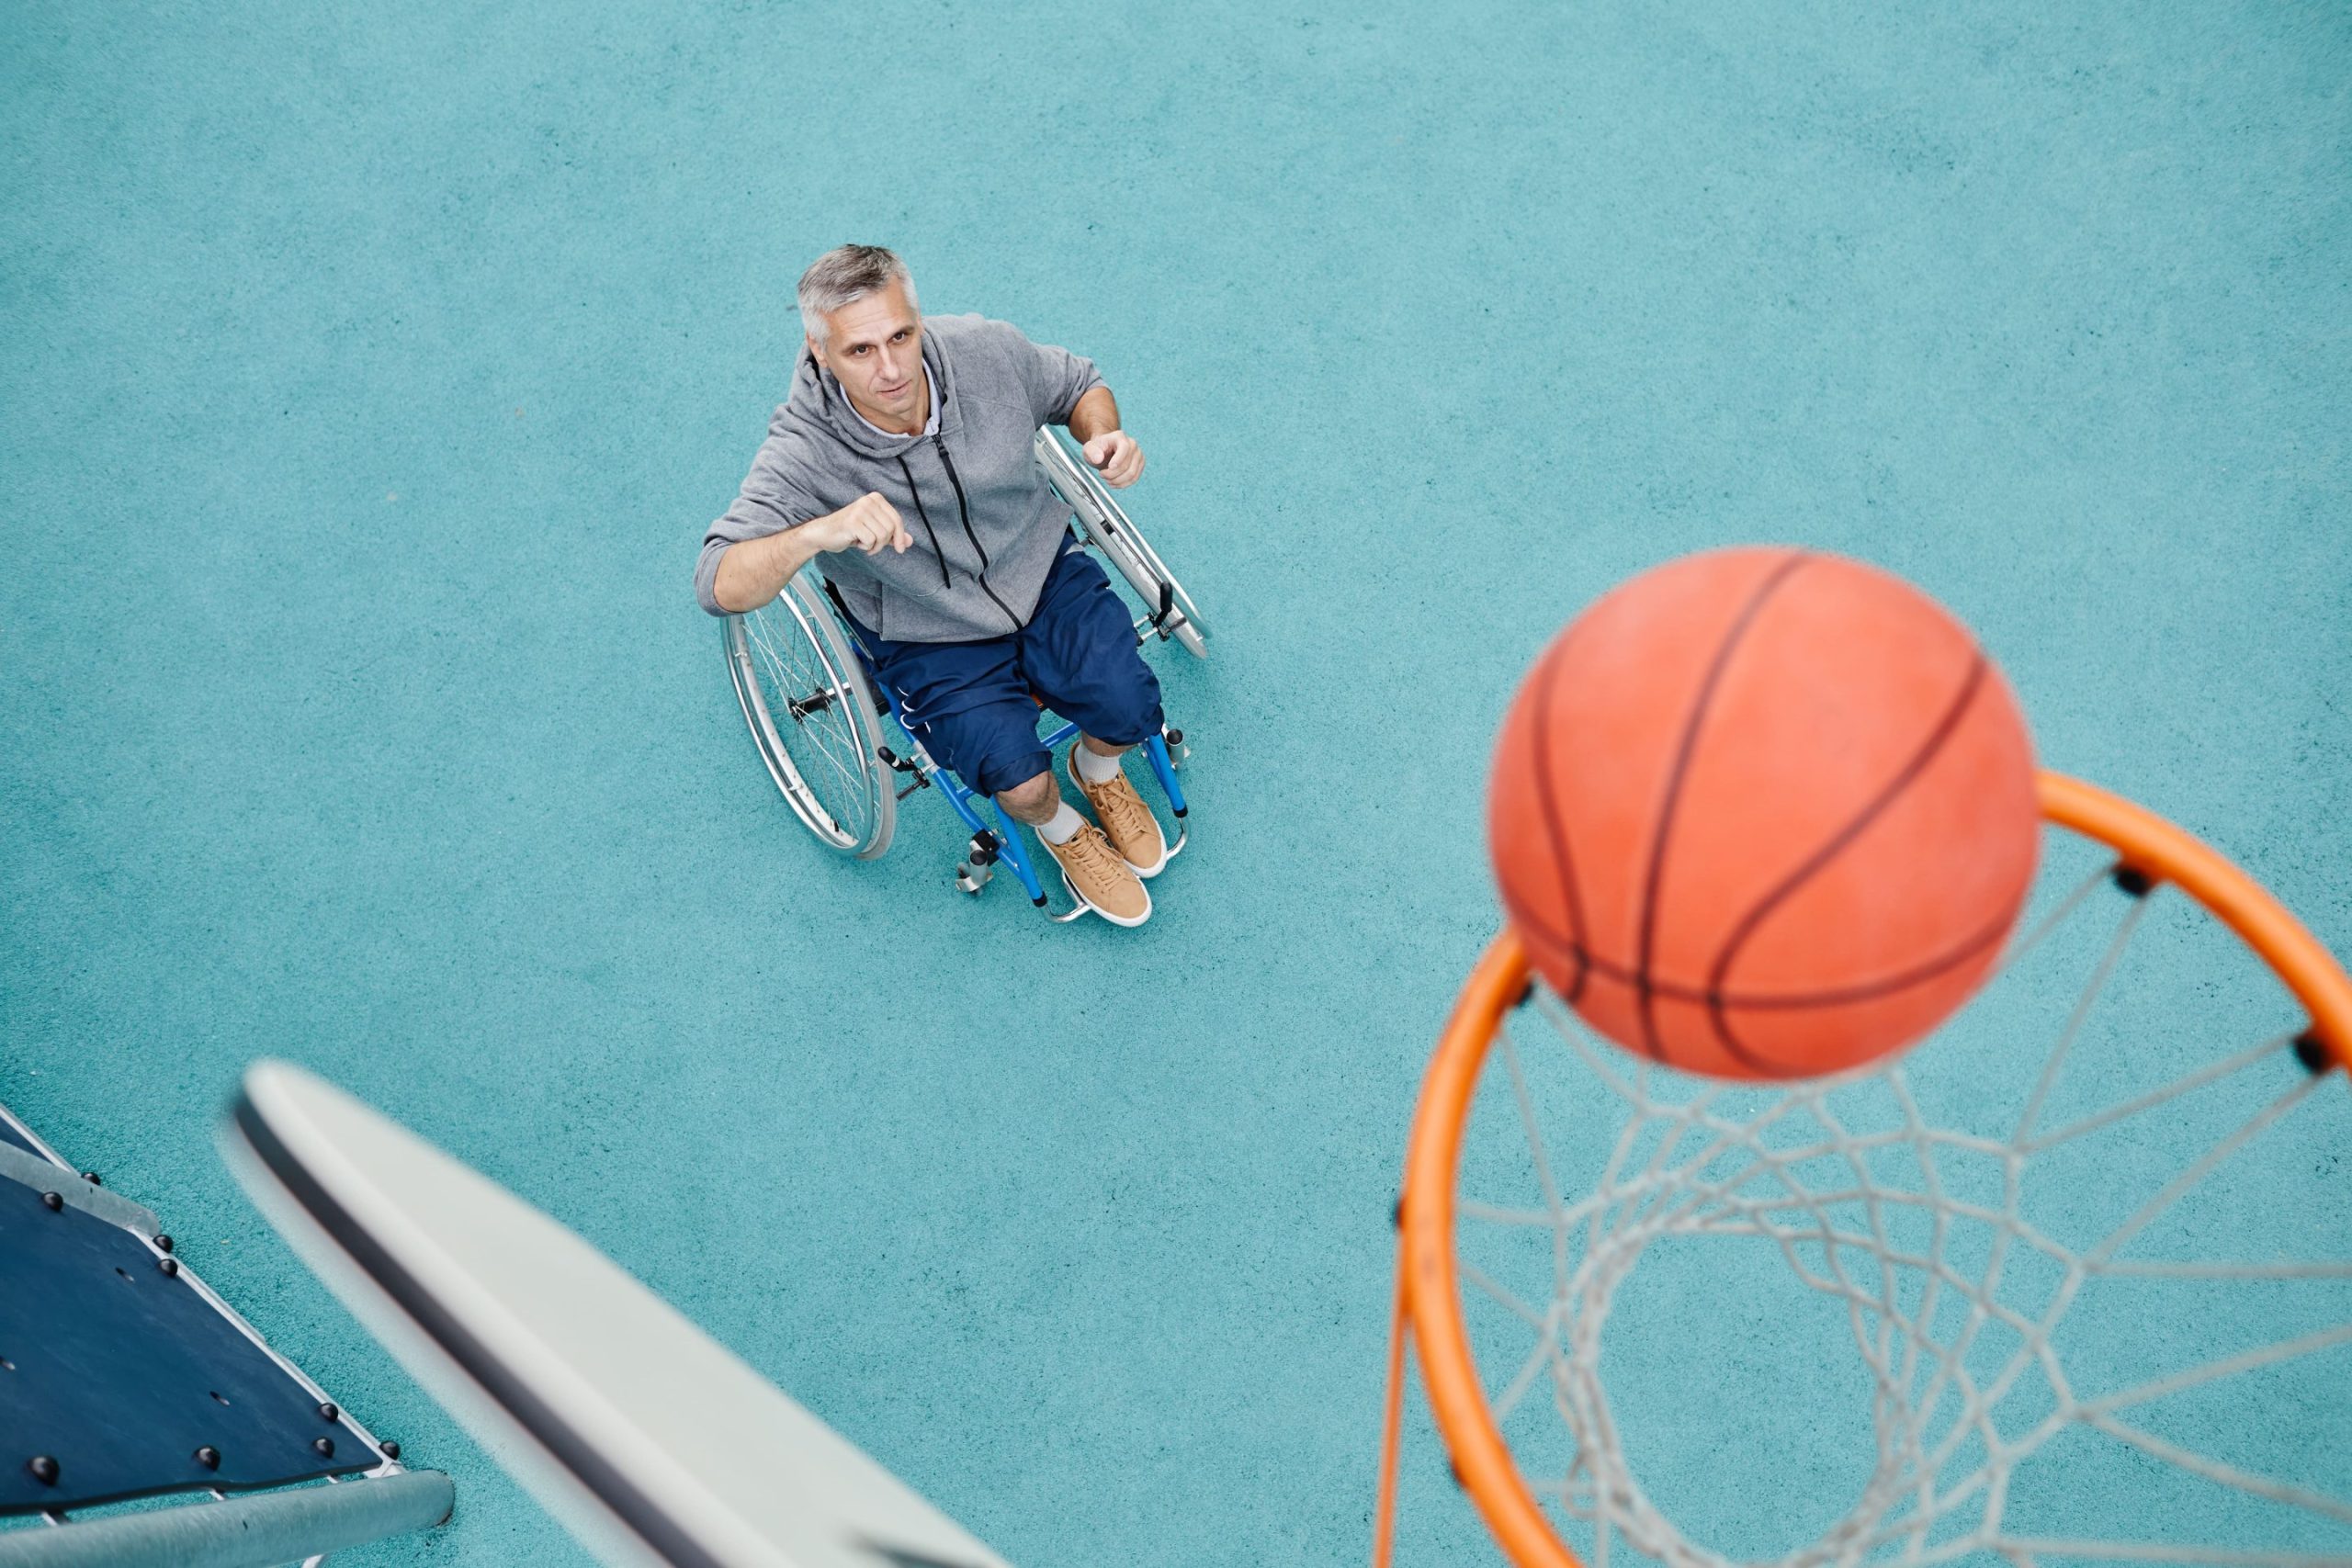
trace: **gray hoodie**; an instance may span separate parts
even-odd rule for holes
[[[719,560],[729,545],[782,531],[840,509],[872,491],[896,506],[913,542],[904,553],[842,551],[822,557],[821,570],[856,619],[887,639],[925,642],[973,641],[1005,635],[1027,623],[1057,553],[1069,515],[1035,467],[1030,442],[1039,424],[1065,423],[1084,392],[1102,382],[1091,362],[1058,347],[1034,344],[1011,325],[975,315],[924,317],[922,355],[940,399],[937,433],[899,437],[877,431],[857,416],[836,380],[803,349],[787,402],[778,408],[736,502],[706,535],[695,575],[696,596],[709,614],[724,614],[714,595]]]

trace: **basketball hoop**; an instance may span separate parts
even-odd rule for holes
[[[2248,1260],[2143,1257],[2177,1204],[2352,1061],[2352,980],[2263,887],[2204,844],[2137,806],[2076,781],[2044,773],[2038,785],[2043,817],[2098,864],[2050,888],[1987,987],[1998,987],[2036,950],[2088,958],[2089,977],[2050,1025],[2056,1044],[2027,1066],[1997,1132],[1933,1124],[1925,1105],[1951,1094],[1955,1042],[1983,1001],[1896,1064],[1770,1089],[1713,1083],[1655,1066],[1597,1039],[1533,979],[1517,937],[1506,930],[1470,975],[1427,1071],[1407,1155],[1374,1562],[1391,1557],[1407,1344],[1419,1354],[1432,1414],[1460,1482],[1509,1560],[1521,1568],[1580,1568],[1573,1536],[1602,1564],[1616,1546],[1692,1568],[1730,1560],[1686,1538],[1631,1472],[1601,1376],[1601,1322],[1644,1248],[1668,1236],[1769,1248],[1843,1310],[1868,1370],[1878,1454],[1859,1502],[1825,1536],[1778,1560],[1791,1565],[2086,1559],[2279,1564],[2352,1562],[2352,1492],[2341,1465],[2319,1485],[2196,1448],[2150,1409],[2242,1376],[2271,1376],[2352,1342],[2352,1230],[2301,1230],[2302,1255]],[[2258,1043],[2192,1055],[2166,1033],[2160,1082],[2114,1089],[2130,1070],[2090,1056],[2099,1000],[2165,887],[2185,894],[2202,936],[2251,953],[2287,992],[2300,1018]],[[2204,1346],[2191,1361],[2117,1387],[2081,1386],[2068,1372],[2068,1314],[2094,1294],[2184,1281],[2218,1291],[2316,1290],[2328,1320],[2233,1350]],[[2013,1482],[2059,1437],[2083,1432],[2124,1445],[2148,1483],[2212,1485],[2251,1512],[2229,1514],[2221,1541],[2053,1533],[2012,1518]],[[2132,1136],[2133,1157],[2164,1155],[2171,1168],[2120,1218],[2079,1241],[2054,1233],[2032,1201],[2034,1157],[2066,1158],[2102,1136]],[[1464,1187],[1465,1140],[1485,1080],[1527,1137],[1510,1167],[1530,1188],[1517,1205]],[[1462,1258],[1464,1228],[1530,1237],[1548,1276],[1536,1300]],[[1546,1390],[1568,1439],[1565,1461],[1534,1474],[1504,1433],[1539,1414]],[[1483,1378],[1465,1302],[1524,1341]],[[1572,1137],[1589,1146],[1600,1173],[1583,1198],[1555,1178]],[[1574,1106],[1545,1119],[1536,1066],[1578,1076]],[[2129,897],[2111,933],[2088,924],[2114,907],[2111,886]],[[2171,1117],[2192,1124],[2153,1144],[2140,1131]],[[2277,1530],[2256,1541],[2248,1521],[2266,1509]],[[2211,1325],[2243,1324],[2256,1314],[2218,1311]],[[1541,1023],[1512,1032],[1522,1002]],[[2088,1085],[2101,1102],[2066,1107]]]

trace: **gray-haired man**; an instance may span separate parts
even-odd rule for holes
[[[1157,821],[1123,773],[1121,755],[1161,726],[1158,682],[1137,651],[1128,615],[1099,567],[1069,536],[1066,514],[1031,461],[1031,438],[1039,423],[1065,423],[1110,485],[1125,487],[1143,472],[1142,450],[1120,427],[1115,400],[1089,361],[976,315],[922,319],[905,265],[882,247],[846,245],[818,258],[797,288],[806,341],[787,401],[778,409],[735,504],[707,533],[695,576],[698,599],[715,615],[764,605],[817,554],[830,555],[825,573],[909,723],[937,759],[1038,833],[1077,894],[1115,925],[1141,925],[1152,909],[1143,881],[1164,866],[1168,851]],[[1033,693],[1082,729],[1067,760],[1069,776],[1102,826],[1088,823],[1064,800],[1037,733]]]

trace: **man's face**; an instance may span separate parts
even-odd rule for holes
[[[903,286],[896,282],[826,315],[828,334],[824,343],[809,338],[809,347],[821,365],[834,375],[859,411],[876,424],[919,426],[928,411],[928,390],[921,356],[922,328],[919,313],[908,299]]]

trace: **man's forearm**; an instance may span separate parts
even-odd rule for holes
[[[796,573],[819,552],[805,525],[731,545],[721,556],[712,592],[722,609],[737,615],[763,605],[774,600]]]
[[[1107,386],[1099,384],[1090,389],[1079,400],[1067,422],[1067,428],[1080,444],[1120,428],[1120,419],[1114,398]]]

